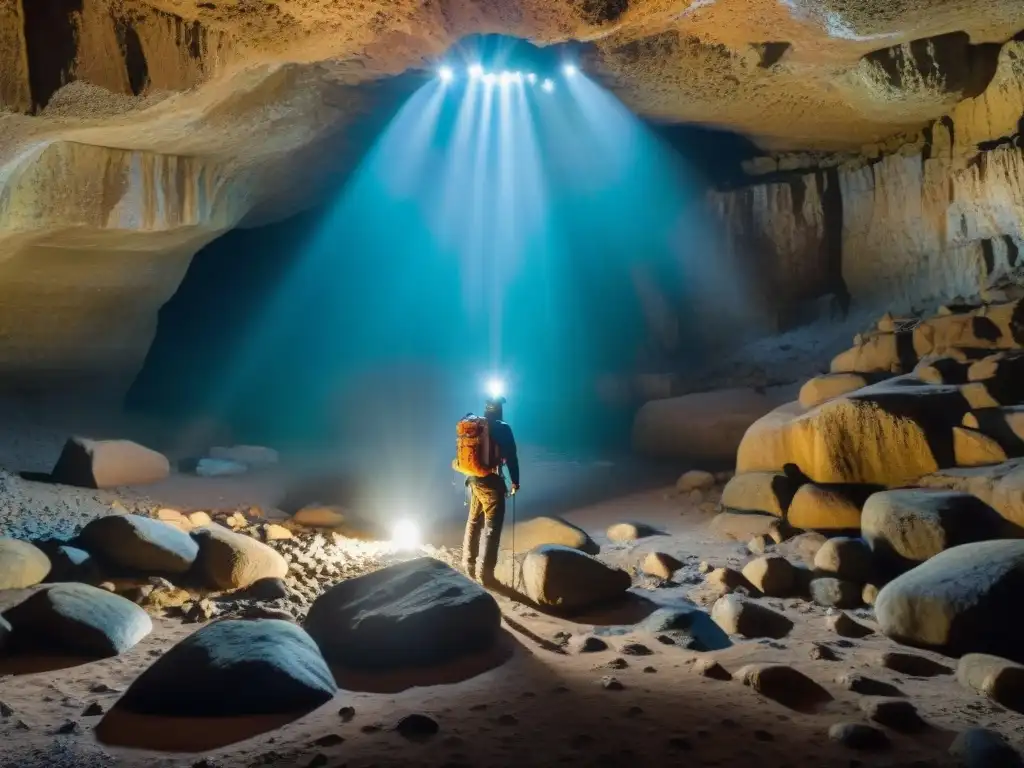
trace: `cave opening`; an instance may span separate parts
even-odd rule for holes
[[[413,72],[379,83],[376,104],[326,152],[349,157],[318,205],[283,220],[229,231],[198,252],[179,290],[161,310],[156,338],[127,400],[132,409],[229,423],[238,441],[369,446],[394,472],[409,474],[429,453],[439,475],[448,467],[452,425],[463,413],[482,407],[484,378],[498,373],[509,381],[508,415],[522,436],[556,450],[627,449],[634,402],[610,403],[599,392],[599,381],[694,364],[710,353],[695,326],[694,301],[728,276],[715,271],[712,239],[699,203],[709,185],[740,174],[740,163],[755,151],[746,138],[709,128],[642,123],[588,72],[584,47],[540,48],[509,38],[487,37],[463,42],[426,72]]]

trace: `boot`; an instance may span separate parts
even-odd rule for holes
[[[476,571],[476,580],[485,587],[493,587],[497,585],[495,574],[498,556],[500,540],[500,530],[496,530],[494,526],[488,521],[484,526],[481,536],[480,548],[481,552]]]

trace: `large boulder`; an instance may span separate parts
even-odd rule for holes
[[[1006,461],[1008,457],[1007,452],[997,440],[978,430],[961,426],[953,427],[954,461],[956,467],[975,467],[996,464]]]
[[[831,534],[859,531],[860,525],[861,509],[865,500],[874,492],[881,489],[876,485],[852,484],[836,484],[824,485],[808,483],[801,486],[794,496],[786,514],[786,521],[794,528]]]
[[[284,579],[288,571],[288,564],[278,552],[269,546],[249,536],[233,532],[222,526],[214,524],[195,530],[191,534],[198,546],[197,569],[209,586],[223,590],[244,588],[261,579],[268,578]]]
[[[829,401],[809,411],[795,402],[778,408],[760,419],[747,430],[737,454],[737,472],[779,471],[791,464],[811,480],[818,483],[858,483],[890,486],[904,484],[920,476],[955,464],[954,427],[959,426],[970,405],[957,387],[927,385],[911,377],[904,376],[888,380]]]
[[[732,460],[747,428],[759,418],[781,404],[791,400],[797,395],[797,387],[788,385],[757,390],[740,388],[707,392],[651,401],[642,406],[635,417],[632,433],[632,442],[635,452],[649,457],[713,460]]]
[[[912,347],[912,336],[909,332],[895,333],[890,332],[872,334],[853,347],[839,354],[831,361],[830,370],[831,374],[846,373],[898,374],[910,369],[916,362],[917,356]]]
[[[801,387],[798,398],[799,403],[805,408],[812,408],[834,398],[857,390],[886,378],[888,374],[846,372],[825,374],[814,377],[809,380]]]
[[[124,653],[152,631],[152,622],[147,613],[127,599],[90,585],[72,583],[45,586],[2,614],[13,628],[13,639],[17,649],[24,652],[54,652],[83,658],[105,658]]]
[[[1018,712],[1024,712],[1024,666],[1003,658],[987,654],[971,653],[961,657],[958,663],[956,674],[957,679],[960,684],[990,698],[1003,706]]]
[[[223,620],[208,625],[187,637],[169,650],[135,680],[118,702],[118,708],[140,714],[176,717],[219,717],[282,714],[309,711],[331,700],[337,691],[336,683],[316,643],[304,630],[289,621],[265,620]]]
[[[525,552],[546,544],[555,544],[572,548],[593,555],[597,555],[601,548],[584,530],[558,517],[538,517],[515,524],[510,536],[514,535],[517,550]]]
[[[1012,459],[1000,464],[990,466],[961,468],[948,468],[919,478],[915,484],[922,487],[960,491],[976,496],[997,511],[1003,518],[1017,526],[1024,527],[1024,459]]]
[[[933,649],[954,655],[969,653],[987,653],[1024,662],[1024,646],[1019,642],[1024,628],[1024,615],[1017,611],[1018,597],[1024,589],[1024,540],[1000,540],[965,544],[940,553],[890,582],[878,592],[874,607],[876,617],[884,633],[899,642]]]
[[[144,573],[160,573],[177,574],[187,572],[192,566],[198,553],[198,547],[188,534],[171,524],[138,515],[125,514],[121,515],[110,515],[90,521],[81,532],[79,540],[85,549],[116,567]]]
[[[68,439],[51,473],[51,478],[54,482],[81,487],[101,489],[129,485],[149,484],[168,478],[170,471],[170,463],[164,455],[136,443],[126,440],[93,440],[81,437],[73,437]]]
[[[900,572],[925,561],[943,551],[961,544],[1014,536],[1024,532],[1007,523],[996,511],[975,496],[962,492],[912,488],[880,492],[871,496],[865,504],[861,521],[863,537],[871,548],[879,565],[891,572]]]
[[[497,603],[489,593],[445,564],[431,558],[418,558],[335,584],[317,598],[308,612],[305,627],[330,663],[352,668],[385,669],[435,664],[488,649],[495,641],[499,633],[501,617]]]
[[[1024,761],[1012,746],[998,733],[978,727],[972,727],[958,734],[949,748],[949,754],[957,760],[957,765],[961,768],[1022,768]]]
[[[751,472],[736,475],[729,480],[723,490],[721,501],[722,507],[739,512],[748,512],[768,514],[778,517],[783,517],[789,508],[793,499],[799,488],[799,481],[781,472]]]
[[[51,568],[50,560],[43,551],[30,543],[10,538],[0,537],[0,589],[19,589],[33,586],[43,581],[49,573]]]
[[[1024,455],[1024,406],[1018,405],[1000,407],[982,408],[966,413],[963,419],[963,426],[982,432],[998,442],[1002,449],[1011,456],[1019,456]]]
[[[550,607],[569,612],[585,609],[622,595],[631,585],[631,577],[624,571],[609,567],[599,560],[577,550],[557,545],[544,545],[533,550],[526,556],[523,566],[523,582],[526,594],[537,605]]]

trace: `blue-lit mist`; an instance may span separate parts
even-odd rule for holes
[[[348,443],[380,440],[370,452],[377,473],[430,484],[445,475],[455,418],[482,405],[487,379],[496,374],[507,382],[509,403],[505,411],[522,439],[549,444],[585,440],[600,427],[589,410],[598,373],[639,369],[647,331],[635,281],[644,278],[659,289],[685,324],[692,301],[735,281],[714,257],[716,243],[702,208],[704,188],[677,153],[584,72],[538,71],[536,80],[505,83],[468,75],[472,60],[453,63],[451,77],[429,76],[396,113],[308,234],[288,245],[296,251],[287,272],[276,279],[272,296],[209,379],[203,411],[282,433],[323,432],[325,423],[338,423]],[[698,348],[701,334],[684,332],[677,360]],[[233,263],[245,270],[245,256]],[[550,76],[554,90],[542,88]]]

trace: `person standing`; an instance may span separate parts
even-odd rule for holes
[[[457,455],[452,468],[467,476],[466,482],[469,498],[469,512],[464,535],[462,564],[465,575],[490,588],[496,584],[495,573],[506,506],[506,497],[518,493],[520,480],[516,441],[511,428],[503,419],[504,397],[494,396],[486,402],[483,418],[469,414],[460,421],[457,430]],[[503,471],[507,466],[510,486],[506,482]]]

